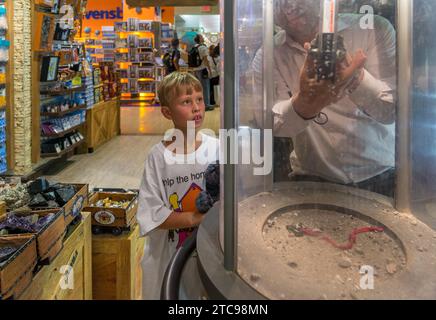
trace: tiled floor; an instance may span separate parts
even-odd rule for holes
[[[172,122],[164,118],[159,107],[154,108],[152,107],[122,107],[120,119],[121,133],[124,135],[136,135],[140,134],[157,135],[163,135],[168,129],[172,128]],[[206,112],[205,119],[203,127],[211,129],[218,133],[220,126],[220,108],[216,108],[215,110]]]

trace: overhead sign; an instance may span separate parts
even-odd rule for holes
[[[86,12],[85,17],[87,19],[104,20],[102,19],[108,20],[123,19],[123,11],[122,7],[117,7],[116,9],[112,10],[90,10]]]
[[[173,6],[177,7],[179,6],[183,7],[190,6],[205,6],[210,5],[214,6],[218,5],[219,1],[217,0],[127,0],[127,4],[132,7],[140,7],[163,6]]]

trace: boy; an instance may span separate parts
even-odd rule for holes
[[[158,95],[162,105],[161,110],[164,117],[172,121],[177,133],[171,142],[163,141],[152,148],[145,163],[145,167],[139,195],[139,207],[137,216],[142,235],[147,235],[149,240],[142,260],[143,278],[143,299],[159,299],[164,274],[170,260],[176,250],[183,242],[192,230],[200,224],[204,216],[197,208],[195,202],[200,193],[205,189],[204,174],[210,162],[215,162],[218,158],[218,140],[202,134],[197,135],[203,122],[205,114],[205,106],[203,96],[203,88],[197,78],[190,74],[175,72],[166,77],[159,86]],[[198,138],[191,142],[187,139],[193,134],[188,131],[188,122],[195,127],[195,134]],[[207,154],[207,161],[198,161],[199,155]],[[183,147],[174,151],[174,145]]]

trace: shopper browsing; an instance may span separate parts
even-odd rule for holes
[[[163,62],[166,70],[166,75],[168,75],[172,73],[172,72],[179,71],[180,69],[179,63],[181,55],[179,48],[179,39],[175,38],[171,40],[171,46],[170,50],[166,53],[165,54],[163,58]]]
[[[168,264],[175,251],[189,235],[193,228],[197,227],[203,219],[204,208],[197,210],[196,201],[202,191],[206,189],[204,178],[209,163],[199,162],[197,155],[212,152],[207,158],[214,162],[218,159],[219,140],[198,132],[205,118],[205,107],[202,85],[194,76],[188,73],[173,72],[162,81],[158,90],[158,94],[162,107],[161,111],[164,117],[172,121],[176,130],[181,134],[175,134],[175,140],[161,142],[152,148],[146,160],[139,196],[139,207],[137,216],[142,235],[148,235],[148,241],[142,262],[143,276],[143,299],[159,299],[163,277]],[[197,140],[190,143],[188,137],[188,122],[194,123]],[[179,142],[177,139],[182,139],[183,152],[175,152],[170,148]],[[176,164],[169,163],[168,154],[174,157]]]
[[[208,58],[210,69],[211,71],[209,75],[210,79],[210,99],[211,105],[217,105],[217,101],[218,97],[215,97],[215,86],[219,86],[220,82],[220,58],[215,46],[211,45],[209,48],[209,54]]]
[[[195,43],[196,43],[189,53],[189,67],[193,70],[195,75],[201,83],[203,87],[203,93],[206,107],[206,111],[213,110],[214,106],[210,102],[210,87],[209,74],[211,74],[211,70],[208,59],[208,49],[204,42],[204,38],[201,34],[197,34],[197,35],[194,39]]]

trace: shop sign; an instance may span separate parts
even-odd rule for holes
[[[85,17],[86,19],[105,20],[110,20],[123,19],[123,10],[121,7],[117,7],[116,10],[91,10],[86,12]]]

